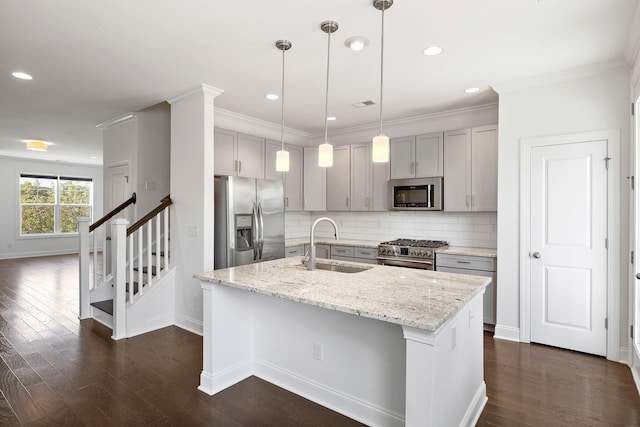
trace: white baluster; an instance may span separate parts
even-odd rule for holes
[[[152,270],[153,266],[152,259],[152,239],[153,231],[152,222],[151,220],[146,224],[147,232],[147,249],[146,247],[147,253],[147,282],[149,286],[151,286],[152,280]],[[142,289],[141,292],[142,294]]]
[[[165,270],[168,270],[169,264],[169,207],[164,208],[164,242],[163,246],[164,254],[164,266]]]
[[[129,290],[129,304],[133,304],[134,300],[133,287],[133,280],[135,276],[134,271],[134,239],[132,235],[127,238],[129,250],[128,253],[128,260],[129,272],[128,276]]]
[[[138,250],[137,254],[138,262],[138,293],[142,295],[143,277],[143,233],[144,227],[140,227],[136,232],[138,236]],[[130,291],[133,293],[134,291],[134,286],[132,282]]]
[[[161,270],[160,245],[161,247],[161,213],[158,213],[155,218],[156,230],[155,240],[156,244],[155,243],[156,249],[156,257],[155,261],[157,275],[159,275]]]
[[[92,262],[93,268],[92,275],[93,279],[89,286],[91,290],[92,289],[96,289],[98,282],[98,266],[99,264],[97,256],[96,239],[97,231],[89,232],[90,238],[90,250],[92,250]]]

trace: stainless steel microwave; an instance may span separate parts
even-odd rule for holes
[[[390,210],[432,210],[437,211],[443,209],[443,177],[431,177],[429,178],[397,179],[389,181],[388,186],[389,190]]]

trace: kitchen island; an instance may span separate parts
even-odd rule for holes
[[[208,272],[195,275],[202,283],[204,298],[204,359],[199,390],[212,395],[252,375],[259,377],[369,425],[378,426],[453,426],[474,424],[486,402],[486,390],[483,378],[482,297],[488,278],[393,267],[324,260],[317,261],[340,267],[358,266],[366,270],[352,273],[321,270],[308,271],[302,264],[302,256]]]

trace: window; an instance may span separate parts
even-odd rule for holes
[[[20,179],[20,236],[37,235],[48,235],[78,233],[78,217],[85,216],[91,218],[92,212],[92,179],[73,177],[21,174]]]

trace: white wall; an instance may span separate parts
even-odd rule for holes
[[[161,199],[170,193],[170,162],[171,112],[169,104],[164,102],[135,113],[138,123],[136,184],[135,189],[137,195],[136,210],[139,217],[143,216],[159,205]],[[153,183],[154,189],[144,184],[148,182]]]
[[[590,70],[581,70],[561,76],[553,76],[554,81],[546,83],[542,80],[527,82],[520,87],[499,89],[500,94],[498,188],[498,272],[497,315],[496,336],[518,340],[520,320],[519,268],[520,256],[519,237],[521,228],[529,225],[520,223],[520,139],[526,138],[609,129],[620,129],[621,171],[620,218],[612,218],[615,223],[620,225],[620,248],[621,258],[616,268],[620,268],[620,327],[621,343],[626,343],[628,287],[628,228],[629,196],[626,183],[628,174],[630,102],[629,93],[630,72],[627,67],[617,65]]]
[[[174,203],[171,207],[170,215],[171,229],[170,253],[171,264],[177,266],[176,277],[175,321],[178,326],[202,335],[202,290],[199,281],[193,278],[193,274],[213,270],[214,262],[214,195],[213,191],[214,177],[213,171],[214,159],[214,98],[222,91],[202,85],[194,90],[170,99],[171,109],[171,196]]]
[[[1,157],[0,158],[0,179],[3,184],[3,188],[0,192],[0,252],[0,259],[48,255],[68,253],[77,253],[79,240],[77,235],[58,237],[19,237],[19,173],[36,173],[84,177],[89,177],[93,179],[94,219],[100,218],[103,213],[102,202],[103,198],[102,189],[103,185],[102,166],[98,165],[83,165],[50,161],[30,160],[23,158]]]

